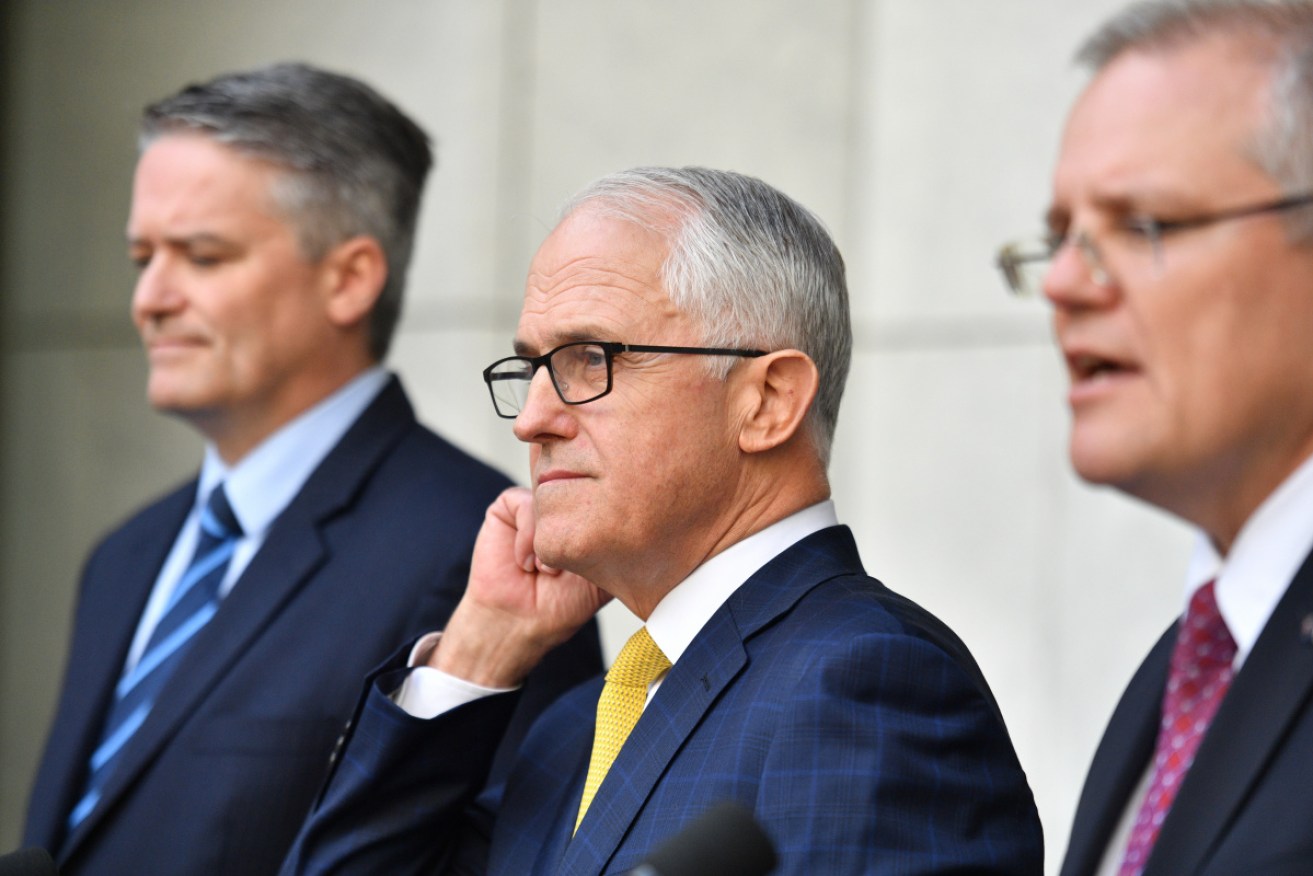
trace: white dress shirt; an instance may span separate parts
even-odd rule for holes
[[[757,571],[785,550],[808,535],[838,524],[833,501],[826,500],[797,512],[734,544],[707,560],[665,596],[653,610],[646,623],[649,634],[673,665],[677,662],[699,631],[732,594]],[[393,698],[410,716],[431,718],[481,697],[504,691],[474,685],[431,667],[421,665],[436,645],[439,634],[429,634],[417,643],[410,656],[410,665],[415,667]],[[662,683],[660,677],[648,687],[648,702]]]
[[[1313,458],[1308,459],[1285,480],[1245,522],[1226,557],[1221,556],[1207,534],[1199,530],[1187,572],[1182,605],[1182,615],[1194,592],[1209,580],[1213,580],[1219,610],[1237,646],[1234,668],[1238,672],[1302,563],[1313,549]],[[1153,763],[1149,764],[1123,813],[1098,871],[1101,876],[1116,876],[1134,823],[1151,780]]]
[[[124,669],[129,672],[139,660],[174,589],[190,562],[198,541],[200,514],[214,487],[223,482],[230,506],[242,528],[243,537],[238,541],[220,587],[221,596],[228,595],[262,544],[269,528],[305,484],[306,480],[384,387],[391,375],[378,365],[362,373],[332,395],[298,416],[256,447],[230,469],[221,459],[213,445],[207,445],[192,507],[162,567],[142,615]]]

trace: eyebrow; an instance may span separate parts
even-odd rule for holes
[[[208,232],[201,232],[196,234],[172,237],[166,237],[163,242],[167,245],[172,246],[188,247],[198,245],[236,246],[235,242],[222,236]],[[148,245],[150,241],[147,237],[140,236],[136,237],[129,234],[126,240],[128,246]]]
[[[545,349],[552,349],[568,343],[591,341],[598,342],[608,340],[607,333],[595,329],[585,328],[553,335],[554,340]],[[530,357],[536,355],[534,346],[516,337],[512,344],[515,355]]]
[[[1194,195],[1171,188],[1164,188],[1160,186],[1149,186],[1138,189],[1096,193],[1089,199],[1098,212],[1111,216],[1124,216],[1145,212],[1164,211],[1169,212],[1202,209]],[[1070,209],[1054,204],[1049,207],[1044,216],[1045,226],[1052,230],[1068,223],[1071,216]]]

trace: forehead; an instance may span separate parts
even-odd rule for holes
[[[661,271],[669,248],[662,234],[628,221],[614,218],[584,206],[563,220],[541,245],[530,267],[515,345],[527,351],[541,351],[571,340],[588,339],[646,343],[670,340],[672,328],[677,332],[688,320],[674,305],[664,288]]]
[[[281,172],[271,164],[242,154],[202,134],[180,133],[165,135],[153,141],[141,154],[134,177],[130,229],[142,224],[199,225],[249,222],[255,217],[277,222],[272,192]],[[187,233],[187,229],[179,228],[177,233]]]
[[[1097,74],[1075,104],[1067,122],[1055,178],[1055,195],[1059,202],[1085,199],[1115,199],[1155,193],[1214,192],[1224,198],[1252,189],[1251,179],[1270,181],[1252,159],[1253,147],[1267,119],[1270,90],[1270,56],[1241,41],[1212,38],[1177,48],[1158,51],[1131,50],[1115,58]]]

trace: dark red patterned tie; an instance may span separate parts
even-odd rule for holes
[[[1236,646],[1218,610],[1213,582],[1209,581],[1195,592],[1179,629],[1162,706],[1162,714],[1155,752],[1151,784],[1134,823],[1119,876],[1140,876],[1181,783],[1193,762],[1198,747],[1231,682]]]

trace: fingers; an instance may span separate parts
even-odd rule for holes
[[[489,517],[508,528],[513,534],[512,554],[516,565],[527,573],[540,573],[555,576],[561,571],[541,561],[534,553],[534,541],[536,522],[531,491],[523,487],[512,487],[505,490],[488,510]]]
[[[517,523],[517,516],[520,508],[526,501],[531,503],[531,492],[525,487],[512,486],[503,490],[488,510],[488,514],[496,520],[508,526],[515,527]]]
[[[513,546],[515,563],[523,570],[531,573],[536,570],[536,558],[533,551],[533,544],[535,528],[535,518],[531,493],[526,489],[522,489],[514,495],[506,497],[514,504],[514,542]]]

